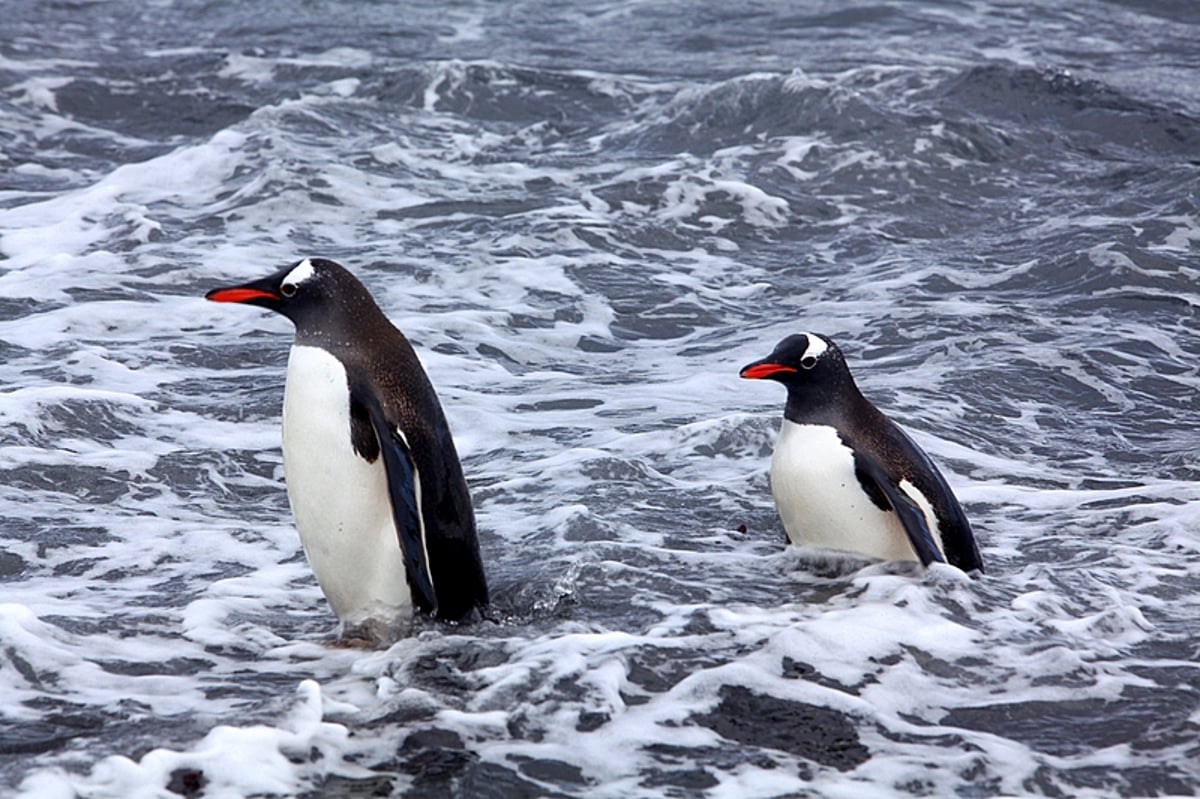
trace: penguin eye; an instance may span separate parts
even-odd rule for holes
[[[285,297],[291,297],[295,295],[298,287],[294,284],[284,282],[280,287],[280,293]]]
[[[801,359],[800,364],[805,370],[811,369],[815,367],[817,363],[817,358],[813,356],[806,356]]]

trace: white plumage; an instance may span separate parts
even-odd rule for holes
[[[287,491],[301,541],[317,580],[342,624],[350,627],[371,620],[387,623],[406,620],[412,616],[411,593],[406,581],[403,554],[393,518],[384,464],[381,457],[370,464],[355,452],[351,443],[348,381],[344,367],[330,352],[317,347],[294,345],[290,351],[283,409],[283,453]]]
[[[898,516],[875,505],[864,491],[855,473],[854,456],[832,426],[800,424],[784,419],[773,455],[770,474],[772,491],[789,539],[793,544],[859,552],[886,560],[918,560]],[[930,503],[906,480],[899,487],[921,507],[939,550],[943,549],[938,523]]]

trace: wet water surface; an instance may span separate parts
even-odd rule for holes
[[[1200,789],[1200,530],[1197,247],[1200,242],[1200,16],[1187,3],[778,3],[426,4],[47,3],[7,2],[0,51],[0,794],[28,797],[295,796],[790,796],[1190,795]],[[439,392],[471,485],[495,604],[487,621],[463,628],[419,620],[410,636],[381,651],[331,646],[336,624],[301,554],[283,483],[278,420],[291,325],[265,312],[203,302],[207,289],[264,275],[307,254],[335,258],[359,275],[414,344]],[[981,578],[785,546],[766,476],[784,399],[779,386],[738,380],[738,369],[801,329],[837,339],[864,393],[904,425],[942,467],[973,522],[989,572]]]

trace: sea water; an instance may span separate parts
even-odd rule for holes
[[[521,3],[8,2],[0,34],[0,795],[28,798],[299,796],[820,797],[1193,794],[1200,789],[1200,500],[1197,289],[1200,218],[1200,12],[1180,2]],[[441,396],[471,486],[494,603],[486,622],[460,628],[423,620],[390,648],[334,647],[336,623],[302,555],[284,493],[279,418],[290,324],[258,309],[204,303],[205,290],[262,276],[308,255],[336,258],[360,277],[413,342]],[[766,477],[784,399],[780,386],[738,380],[737,370],[797,330],[821,331],[840,343],[864,393],[907,429],[942,467],[973,523],[988,571],[983,577],[786,546]]]

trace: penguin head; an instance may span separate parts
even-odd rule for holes
[[[211,290],[204,296],[210,301],[239,303],[259,306],[279,313],[290,319],[301,333],[307,328],[336,327],[341,316],[353,316],[355,307],[363,311],[377,308],[364,286],[342,266],[331,260],[320,258],[306,258],[264,278],[244,284]]]
[[[748,379],[769,379],[782,383],[788,390],[787,413],[798,418],[822,408],[847,408],[858,402],[861,397],[841,351],[829,337],[811,333],[801,333],[784,338],[767,357],[747,365],[740,370],[740,377]]]
[[[841,350],[827,337],[811,333],[801,333],[788,336],[782,340],[767,357],[747,365],[740,370],[740,377],[747,379],[771,379],[789,386],[815,382],[847,370]]]

